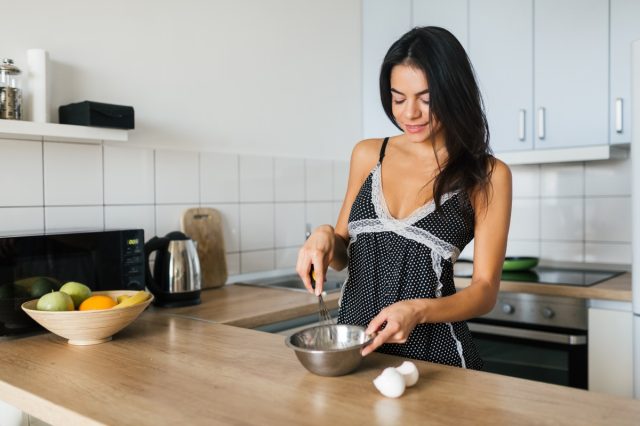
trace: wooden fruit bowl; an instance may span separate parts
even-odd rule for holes
[[[132,323],[149,305],[153,301],[154,297],[151,293],[149,298],[144,302],[124,308],[80,311],[42,311],[36,309],[37,299],[31,300],[22,304],[22,308],[29,316],[46,329],[55,334],[67,339],[69,344],[76,345],[91,345],[110,341],[113,335]],[[119,290],[111,291],[94,291],[92,295],[104,294],[114,298],[121,295],[133,295],[137,291]]]

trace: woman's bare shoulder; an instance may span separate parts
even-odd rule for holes
[[[354,168],[371,170],[376,164],[379,158],[379,155],[383,139],[374,138],[372,139],[366,139],[359,142],[353,148],[351,159],[351,167]]]
[[[493,185],[505,185],[511,186],[511,180],[512,178],[511,171],[507,164],[500,160],[494,157],[493,162],[491,176],[491,181]]]

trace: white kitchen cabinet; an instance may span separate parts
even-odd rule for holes
[[[379,78],[380,68],[385,55],[392,43],[411,28],[411,0],[363,0],[363,38],[362,42],[363,48],[363,134],[365,138],[378,138],[397,134],[401,132],[394,126],[386,115],[381,105],[379,87]]]
[[[632,315],[630,303],[593,300],[589,309],[588,351],[589,363],[588,368],[589,382],[588,386],[589,390],[627,397],[633,397],[633,381]]]
[[[534,98],[536,118],[536,135],[533,147],[540,149],[608,144],[608,70],[609,0],[534,0]]]
[[[533,148],[533,0],[469,0],[469,35],[471,42],[469,52],[478,80],[485,104],[490,131],[492,149],[497,152],[529,150]]]
[[[630,99],[631,87],[631,64],[630,60],[631,50],[631,42],[640,39],[640,0],[610,0],[610,20],[611,24],[610,57],[610,88],[611,92],[609,101],[610,115],[610,139],[612,144],[619,143],[631,143],[631,115],[630,110],[631,104]]]
[[[467,0],[447,0],[445,3],[441,0],[413,0],[412,26],[438,26],[446,29],[453,33],[463,46],[467,50],[469,45],[468,16],[468,7]]]

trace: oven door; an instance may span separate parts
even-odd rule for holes
[[[587,330],[540,328],[510,322],[475,319],[467,322],[476,346],[484,362],[484,371],[538,381],[586,389],[588,384]]]

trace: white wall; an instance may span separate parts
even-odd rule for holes
[[[49,51],[52,68],[52,121],[57,121],[57,106],[73,102],[90,100],[135,106],[136,130],[131,132],[129,145],[314,158],[347,159],[353,145],[361,136],[361,0],[188,0],[120,0],[98,1],[76,0],[22,0],[17,2],[2,2],[8,19],[3,19],[0,57],[11,57],[19,67],[26,69],[26,49],[40,47]]]

